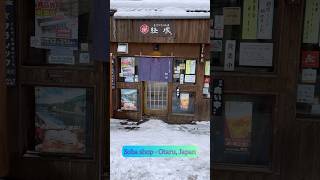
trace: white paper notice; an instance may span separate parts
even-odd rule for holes
[[[257,38],[260,39],[272,39],[273,22],[274,4],[274,0],[259,0],[259,6],[258,23],[258,27]]]
[[[214,29],[224,29],[224,16],[222,15],[216,15],[214,21]]]
[[[302,72],[302,82],[307,83],[316,83],[317,74],[317,70],[315,69],[303,69]]]
[[[273,51],[273,43],[240,43],[240,54],[239,65],[242,66],[253,66],[268,67],[272,67]]]
[[[302,103],[310,103],[310,104],[314,102],[315,87],[314,85],[310,85],[300,84],[298,85],[297,94],[297,102]]]
[[[228,40],[226,41],[225,52],[224,69],[226,71],[234,71],[235,57],[236,41],[237,40]]]
[[[318,0],[307,0],[306,2],[305,15],[304,26],[303,39],[303,43],[306,43],[317,44],[319,40],[319,30],[320,12],[320,1]]]
[[[185,75],[184,79],[186,80],[183,80],[187,83],[195,83],[196,81],[196,76],[194,75]]]

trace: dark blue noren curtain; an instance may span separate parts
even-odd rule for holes
[[[92,47],[90,50],[91,58],[94,60],[101,61],[105,61],[105,62],[109,61],[109,22],[109,9],[110,3],[109,5],[110,0],[93,0],[92,17],[91,27]]]
[[[172,67],[173,59],[171,58],[159,58],[143,57],[139,57],[141,58],[137,58],[139,66],[138,68],[139,76],[139,80],[142,81],[146,81],[165,82],[172,82]]]

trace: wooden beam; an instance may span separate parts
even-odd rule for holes
[[[5,73],[5,41],[4,37],[5,31],[5,1],[0,1],[0,177],[3,177],[7,175],[8,171],[8,165],[7,134],[7,125],[6,120],[7,122],[6,113],[6,94]]]

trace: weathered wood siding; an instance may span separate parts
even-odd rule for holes
[[[176,36],[174,38],[164,37],[144,37],[139,31],[138,21],[139,22],[148,20],[131,20],[115,19],[111,18],[110,25],[110,42],[128,42],[151,43],[210,43],[209,33],[210,31],[210,23],[209,19],[205,20],[204,19],[194,20],[168,20],[174,23]]]

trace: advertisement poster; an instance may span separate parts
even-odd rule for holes
[[[136,111],[138,110],[137,105],[138,107],[138,93],[137,89],[121,89],[121,110],[125,110]]]
[[[248,152],[251,142],[252,119],[252,111],[253,106],[252,102],[242,102],[230,101],[225,103],[225,135],[224,133],[225,140],[225,150],[228,151],[244,152]]]
[[[35,116],[35,139],[36,143],[35,148],[36,152],[53,153],[61,153],[84,154],[86,151],[86,136],[87,98],[86,89],[82,88],[71,88],[49,87],[35,87],[35,101],[36,105]]]
[[[70,0],[35,0],[35,37],[32,38],[31,45],[37,48],[48,49],[59,46],[72,48],[77,51],[78,47],[78,24],[79,6],[78,1]]]
[[[318,68],[319,66],[319,51],[307,51],[303,50],[302,53],[302,62],[301,66],[304,68]]]
[[[180,96],[180,109],[183,111],[188,111],[189,107],[189,101],[190,97],[189,93],[181,93]]]
[[[135,72],[135,58],[133,57],[122,57],[121,60],[121,73],[122,77],[127,77],[131,78],[130,77],[134,78]]]

